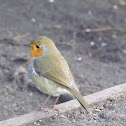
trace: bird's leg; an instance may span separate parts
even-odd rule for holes
[[[59,112],[59,111],[55,106],[60,96],[60,94],[56,99],[53,105],[50,106],[50,108],[52,108]]]
[[[53,107],[53,109],[56,104],[60,96],[60,94],[56,99],[52,107]]]
[[[48,100],[51,96],[52,95],[49,95],[42,105],[41,107],[41,111]]]

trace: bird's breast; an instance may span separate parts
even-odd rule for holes
[[[48,94],[54,96],[58,96],[62,94],[71,94],[70,91],[65,88],[63,88],[65,87],[61,85],[56,83],[55,82],[48,79],[42,76],[39,76],[36,72],[34,68],[34,60],[38,57],[33,58],[31,59],[29,64],[28,71],[30,77],[33,81],[37,88],[42,92],[46,94]]]

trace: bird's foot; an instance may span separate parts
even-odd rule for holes
[[[49,107],[49,108],[55,110],[56,112],[57,110],[59,114],[59,110],[54,106],[56,105],[52,105],[50,106]]]
[[[43,106],[42,105],[41,110],[46,113],[47,112],[49,111],[45,110]]]

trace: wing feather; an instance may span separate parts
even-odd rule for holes
[[[66,61],[61,54],[56,55],[56,54],[54,55],[47,55],[43,57],[38,57],[40,58],[35,59],[34,64],[34,68],[37,73],[42,76],[57,83],[62,85],[68,88],[74,89],[78,91],[78,89],[74,81],[73,77],[71,73],[68,65]]]

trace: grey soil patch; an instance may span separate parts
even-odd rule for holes
[[[1,18],[0,27],[0,103],[0,120],[3,120],[30,112],[34,110],[39,110],[43,102],[47,96],[39,91],[34,85],[28,76],[27,70],[27,66],[29,54],[29,50],[22,45],[25,43],[27,43],[35,38],[40,35],[45,35],[51,38],[56,44],[58,48],[66,59],[67,60],[82,95],[87,95],[100,90],[120,84],[126,82],[126,33],[116,29],[121,28],[125,28],[126,24],[126,19],[125,12],[126,6],[121,6],[117,1],[113,0],[109,1],[93,0],[88,1],[78,0],[79,1],[73,0],[61,1],[55,0],[55,2],[51,3],[45,0],[41,1],[41,0],[32,1],[28,0],[24,1],[16,0],[11,1],[9,0],[0,0],[0,20]],[[81,124],[89,125],[93,122],[98,125],[110,123],[124,125],[126,120],[125,99],[121,102],[119,97],[119,100],[115,100],[109,103],[116,107],[112,110],[107,107],[105,107],[101,113],[95,115],[92,109],[92,114],[90,115],[80,114],[80,110],[76,110],[75,112],[70,112],[65,114],[65,118],[61,118],[59,117],[52,119],[54,121],[45,120],[43,125],[48,123],[54,125],[62,124],[77,125],[83,125]],[[102,28],[107,27],[115,28],[115,30],[111,30],[102,32],[96,32],[86,33],[85,29],[89,28],[93,29],[98,28]],[[58,103],[66,101],[73,98],[67,96],[63,96],[59,99]],[[51,98],[47,106],[53,104],[55,98]],[[110,120],[111,116],[115,115],[117,116]],[[115,9],[115,5],[117,5],[118,9]],[[102,107],[104,103],[100,103]],[[118,115],[119,119],[116,119]]]

